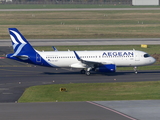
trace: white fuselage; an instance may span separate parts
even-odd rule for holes
[[[88,61],[101,63],[104,64],[114,64],[118,67],[119,66],[123,66],[127,67],[132,66],[143,66],[153,64],[155,61],[155,59],[146,53],[142,51],[132,50],[116,50],[112,51],[76,51],[79,56],[82,60]],[[44,60],[49,64],[54,67],[65,67],[82,68],[86,68],[87,66],[79,61],[77,59],[73,51],[53,51],[41,52],[37,51]],[[38,58],[39,61],[40,63],[40,59]]]

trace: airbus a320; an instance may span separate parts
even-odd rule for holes
[[[136,68],[138,66],[144,66],[153,64],[156,60],[148,54],[146,52],[134,50],[111,50],[91,51],[59,51],[55,49],[57,51],[39,51],[35,50],[20,32],[15,28],[9,28],[9,32],[13,47],[14,53],[5,55],[7,58],[19,61],[36,65],[51,67],[56,68],[80,68],[82,74],[90,75],[92,70],[93,71],[97,71],[106,73],[110,73],[116,72],[116,67],[132,67]],[[135,73],[137,73],[137,70],[135,69]]]

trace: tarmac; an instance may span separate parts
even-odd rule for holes
[[[128,101],[96,101],[94,102],[104,106],[111,108],[122,113],[126,113],[124,114],[131,116],[140,120],[160,120],[160,100],[132,100]]]
[[[70,69],[58,69],[58,70],[51,68],[30,66],[30,65],[6,59],[3,54],[9,53],[12,51],[12,47],[0,47],[0,54],[2,55],[0,59],[0,105],[0,115],[2,120],[10,120],[8,119],[17,120],[45,120],[43,119],[51,120],[55,119],[56,120],[100,120],[160,120],[160,113],[159,115],[160,108],[160,100],[143,100],[121,101],[97,101],[75,102],[61,102],[41,103],[17,103],[17,101],[27,87],[36,85],[55,84],[81,83],[117,82],[127,82],[150,81],[159,81],[160,75],[160,71],[141,71],[136,75],[131,71],[126,72],[120,71],[114,75],[108,75],[94,74],[90,76],[81,75],[78,70]]]
[[[77,45],[75,46],[80,45],[139,45],[143,44],[152,45],[158,45],[160,42],[160,38],[126,38],[124,39],[28,39],[28,41],[32,44],[30,45],[37,46],[52,46],[50,45],[57,46],[64,46]],[[3,39],[5,40],[0,40],[0,46],[11,46],[11,41],[8,39]]]

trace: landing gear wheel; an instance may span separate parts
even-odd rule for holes
[[[137,67],[135,65],[134,70],[135,74],[139,73],[137,71]]]
[[[90,71],[86,71],[86,75],[89,76],[90,75]]]
[[[82,73],[80,74],[85,74],[85,70],[84,69],[80,71]]]

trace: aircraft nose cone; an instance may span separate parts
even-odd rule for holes
[[[156,59],[152,57],[152,61],[151,59],[152,63],[154,63],[156,62]]]

